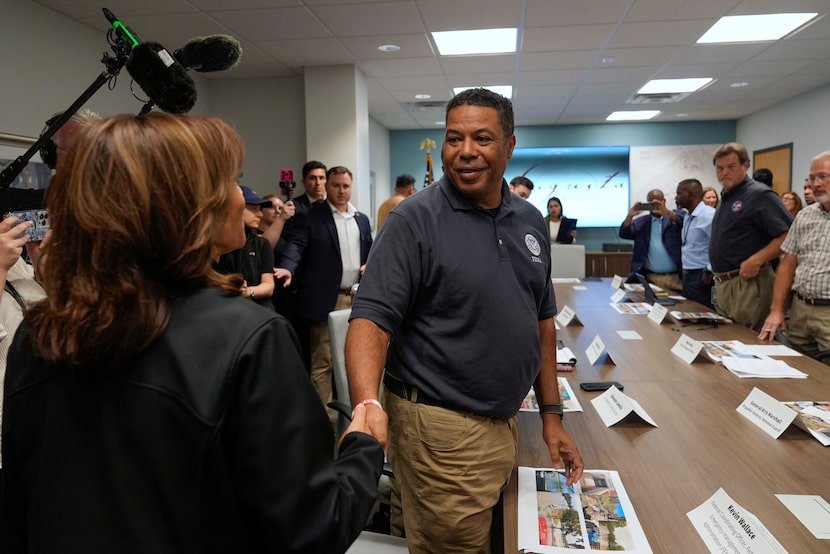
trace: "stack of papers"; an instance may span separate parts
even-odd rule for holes
[[[781,360],[767,359],[740,358],[732,356],[722,356],[721,363],[731,372],[741,378],[807,378],[808,375],[790,366]]]

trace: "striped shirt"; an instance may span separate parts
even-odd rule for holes
[[[793,284],[793,289],[803,297],[815,299],[830,299],[830,230],[830,214],[818,202],[801,210],[797,215],[781,248],[786,253],[796,256],[798,261]]]

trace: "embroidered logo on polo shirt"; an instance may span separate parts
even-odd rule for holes
[[[541,247],[536,237],[529,233],[525,235],[525,244],[528,249],[533,255],[538,256],[541,252]]]
[[[739,200],[733,203],[731,207],[731,211],[736,212],[740,211],[742,208],[742,202]]]

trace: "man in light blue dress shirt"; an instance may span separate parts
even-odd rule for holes
[[[684,219],[681,234],[681,249],[683,293],[687,298],[712,308],[711,293],[713,278],[709,261],[709,246],[711,235],[712,222],[715,210],[702,202],[703,190],[702,184],[696,179],[687,179],[680,182],[676,190],[676,203],[679,208],[687,210],[688,214]]]

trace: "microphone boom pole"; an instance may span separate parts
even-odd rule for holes
[[[41,148],[102,86],[113,78],[117,76],[126,63],[130,53],[131,47],[122,37],[111,44],[115,57],[105,52],[101,61],[105,64],[105,69],[68,109],[67,108],[59,118],[55,120],[28,150],[9,164],[0,174],[0,190],[6,190],[25,167],[29,161]]]

